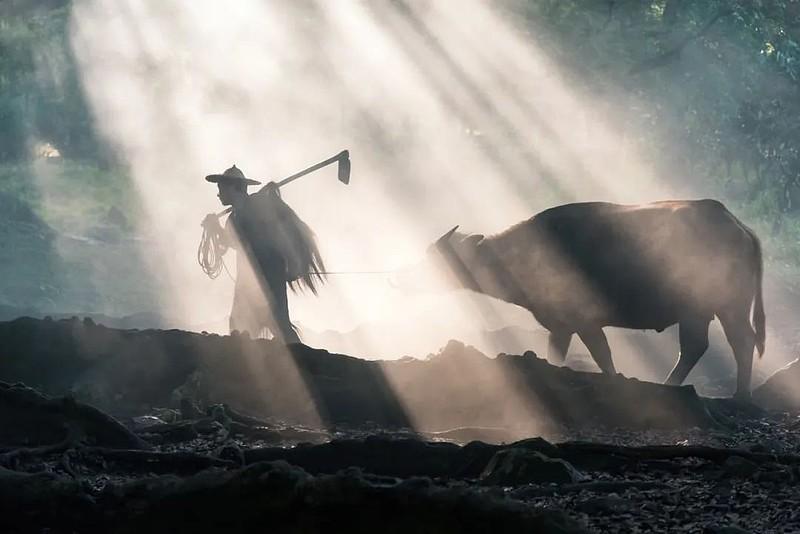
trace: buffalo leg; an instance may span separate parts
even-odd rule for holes
[[[679,322],[679,330],[680,352],[678,360],[665,382],[668,385],[678,386],[682,384],[701,357],[707,349],[709,344],[708,335],[708,327],[711,320],[695,318]]]
[[[755,346],[755,333],[752,327],[747,312],[729,315],[724,314],[719,317],[727,338],[732,348],[737,365],[737,383],[736,398],[749,398],[750,394],[753,360],[753,354]]]
[[[616,373],[607,339],[602,329],[598,328],[590,330],[579,330],[578,335],[589,351],[592,357],[600,369],[604,374],[615,375]]]
[[[565,361],[568,348],[573,334],[561,331],[556,331],[554,332],[550,332],[548,346],[548,360],[552,363],[562,363]]]

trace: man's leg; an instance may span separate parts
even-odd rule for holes
[[[268,300],[273,322],[276,328],[273,333],[286,344],[296,343],[300,343],[300,339],[290,319],[288,305],[287,284],[282,276],[272,276],[267,278],[265,292]]]
[[[234,295],[232,307],[229,319],[229,326],[231,333],[235,330],[241,333],[247,332],[253,338],[265,337],[264,332],[268,325],[264,320],[265,315],[262,310],[267,306],[267,301],[259,293],[258,286],[249,286],[238,278],[234,290]]]

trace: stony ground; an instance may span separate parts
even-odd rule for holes
[[[675,460],[660,466],[619,473],[588,473],[592,480],[620,482],[644,481],[664,485],[654,489],[634,488],[599,493],[584,491],[546,496],[527,496],[532,492],[527,488],[510,489],[509,496],[523,500],[533,506],[561,506],[596,532],[800,532],[800,472],[797,467],[759,466],[734,456],[721,465],[694,458]],[[560,440],[574,440],[632,446],[660,445],[705,446],[789,455],[800,455],[800,416],[786,414],[775,414],[737,420],[733,428],[722,430],[693,429],[677,431],[645,431],[635,432],[623,429],[565,429]]]
[[[728,418],[728,428],[661,431],[633,431],[622,429],[561,429],[558,435],[548,436],[552,443],[589,443],[633,447],[671,445],[687,448],[698,446],[737,452],[720,459],[678,457],[604,465],[595,469],[581,465],[581,458],[574,459],[576,479],[522,483],[509,477],[506,483],[486,483],[486,468],[479,476],[457,477],[435,475],[424,477],[425,467],[419,471],[431,486],[460,491],[466,487],[487,498],[519,503],[532,510],[561,510],[588,532],[800,532],[800,417],[786,414],[749,415]],[[157,437],[148,430],[169,424],[153,415],[127,421],[139,434],[152,441],[155,451],[166,453],[193,453],[234,460],[239,453],[257,448],[314,449],[324,443],[362,441],[376,434],[377,429],[336,428],[325,432],[270,423],[270,428],[260,427],[265,436],[236,434],[225,421],[205,420],[195,426],[196,436],[189,439]],[[130,468],[75,446],[65,451],[17,460],[12,467],[19,472],[48,473],[79,481],[92,497],[98,499],[110,491],[163,474],[163,468]],[[409,440],[411,432],[382,432],[382,440]],[[402,478],[376,472],[392,483],[402,483]],[[462,429],[461,436],[469,437],[469,429]],[[427,436],[434,441],[444,442],[442,438]],[[380,455],[381,444],[373,449]],[[167,419],[163,410],[157,414]],[[745,457],[752,452],[755,459]]]
[[[38,321],[29,319],[0,324],[0,341],[19,357],[0,359],[0,447],[0,532],[195,532],[199,530],[301,532],[425,532],[800,532],[800,406],[792,395],[782,406],[784,388],[795,392],[800,362],[770,389],[755,390],[756,405],[699,397],[695,391],[554,367],[530,354],[490,359],[456,344],[430,360],[380,365],[311,348],[289,353],[266,341],[178,332],[113,330],[87,321]],[[549,424],[499,417],[535,401]],[[522,404],[508,403],[508,391],[483,378],[509,376]],[[414,423],[439,430],[430,433],[407,431],[409,402],[416,405]],[[466,378],[442,383],[441,376],[460,372],[465,366],[475,371]],[[303,383],[287,382],[289,367],[300,369]],[[326,414],[321,425],[305,415],[312,407]],[[303,385],[314,394],[300,403],[294,394]],[[257,384],[246,369],[264,369]],[[403,391],[402,404],[392,392]],[[18,383],[36,384],[37,391]],[[779,405],[783,411],[764,411]]]

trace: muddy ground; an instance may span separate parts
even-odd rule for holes
[[[0,325],[0,530],[6,532],[160,532],[233,531],[317,532],[338,530],[362,532],[507,532],[800,532],[800,418],[792,399],[783,399],[797,369],[789,369],[753,397],[763,406],[699,397],[692,387],[676,388],[550,366],[532,353],[488,358],[456,342],[428,361],[371,362],[301,346],[289,352],[267,341],[169,331],[112,330],[88,321],[20,319]]]

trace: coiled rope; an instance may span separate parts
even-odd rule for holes
[[[220,227],[213,228],[206,220],[202,223],[203,231],[197,254],[197,258],[198,262],[205,274],[210,278],[215,279],[219,276],[223,269],[227,270],[223,260],[223,255],[226,249],[221,243]]]

